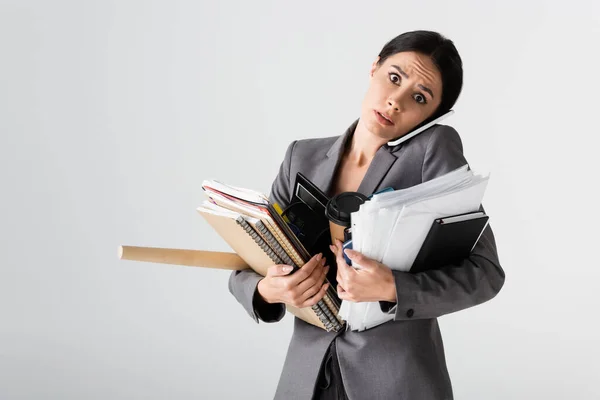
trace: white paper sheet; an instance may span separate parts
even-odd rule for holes
[[[409,271],[416,257],[434,220],[440,218],[479,210],[490,176],[475,175],[466,165],[447,174],[419,185],[410,188],[375,195],[356,212],[352,214],[352,227],[353,249],[396,270]],[[350,329],[359,330],[368,329],[393,319],[393,315],[382,312],[378,302],[366,302],[354,303],[342,301],[340,315],[348,322]]]

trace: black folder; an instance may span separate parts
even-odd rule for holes
[[[489,217],[482,211],[458,215],[436,219],[433,223],[427,236],[410,270],[411,274],[459,263],[464,259],[468,257],[487,225]]]

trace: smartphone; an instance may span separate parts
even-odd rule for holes
[[[448,112],[426,124],[407,134],[396,140],[388,142],[388,146],[392,147],[397,145],[413,137],[432,126],[453,114],[454,114],[454,110],[449,110]]]

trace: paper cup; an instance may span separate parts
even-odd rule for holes
[[[326,207],[326,217],[329,219],[332,244],[335,244],[335,239],[338,239],[344,243],[344,230],[351,226],[351,213],[357,211],[362,203],[368,200],[368,197],[358,192],[345,192],[337,195],[330,199]]]

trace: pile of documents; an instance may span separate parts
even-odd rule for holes
[[[279,205],[271,203],[265,195],[255,191],[229,185],[213,180],[205,180],[201,186],[209,198],[197,210],[213,228],[254,271],[263,276],[267,275],[268,268],[274,265],[285,264],[293,267],[293,274],[313,257],[296,235],[280,213]],[[342,329],[343,323],[338,316],[340,304],[332,284],[327,290],[323,298],[311,307],[301,308],[285,305],[290,312],[307,322],[323,329],[336,332]]]
[[[409,271],[435,219],[455,215],[479,211],[490,175],[483,176],[474,174],[466,165],[449,173],[421,184],[406,189],[376,194],[361,206],[359,210],[351,215],[352,227],[352,248],[370,258],[379,261],[393,270]],[[378,302],[367,302],[355,303],[343,301],[340,310],[340,316],[347,321],[349,329],[362,331],[393,319],[393,315],[382,312]],[[353,263],[353,267],[360,269],[360,265]]]

